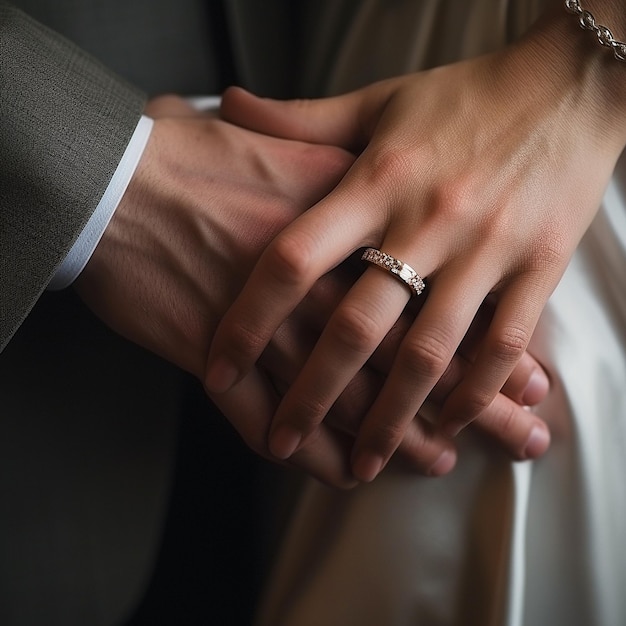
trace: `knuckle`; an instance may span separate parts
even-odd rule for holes
[[[304,394],[299,394],[293,401],[293,405],[288,411],[288,422],[293,425],[305,435],[310,436],[315,430],[318,424],[322,422],[330,408],[324,401],[316,397]]]
[[[484,412],[491,404],[493,402],[494,396],[487,391],[475,389],[464,399],[462,419],[468,424]]]
[[[224,326],[221,330],[223,344],[231,356],[242,362],[249,362],[254,361],[263,349],[265,345],[265,340],[263,334],[257,329],[241,321]]]
[[[495,359],[502,363],[511,364],[517,363],[524,353],[530,340],[530,334],[526,329],[520,326],[507,326],[500,330],[491,345],[491,353]]]
[[[427,334],[420,334],[414,337],[407,338],[401,348],[398,355],[398,362],[401,367],[412,375],[429,378],[438,377],[444,372],[448,365],[449,361],[449,350],[444,340],[431,333]]]
[[[515,259],[520,271],[525,271],[531,273],[536,273],[539,278],[545,280],[546,275],[552,277],[560,275],[567,263],[572,253],[571,237],[564,231],[561,225],[557,226],[550,223],[542,223],[540,230],[535,229],[530,235],[526,230],[511,226],[510,222],[506,222],[501,229],[505,243],[510,251],[517,251]]]
[[[294,286],[306,283],[310,276],[312,255],[304,239],[288,233],[278,236],[272,245],[268,248],[265,260],[265,266],[273,279],[282,284]]]
[[[410,179],[414,166],[415,159],[409,151],[401,149],[394,148],[390,146],[381,147],[374,151],[369,162],[369,167],[368,176],[373,188],[378,188],[381,184],[383,189],[397,189],[397,180],[403,180]]]
[[[561,228],[545,228],[543,232],[536,238],[535,244],[531,252],[532,253],[531,260],[533,267],[541,271],[551,271],[563,267],[570,255],[570,245]]]
[[[368,426],[367,440],[368,439],[367,449],[378,452],[386,456],[392,453],[394,449],[398,446],[403,437],[405,430],[405,426],[402,422],[386,420],[382,420]]]
[[[470,216],[475,217],[473,209],[476,204],[470,199],[475,198],[473,187],[468,174],[460,174],[453,178],[446,178],[443,182],[439,183],[430,190],[429,205],[433,208],[431,209],[438,219],[448,225],[462,223]]]
[[[346,305],[337,310],[329,326],[329,330],[333,340],[349,350],[361,354],[370,354],[378,344],[382,329],[375,319],[356,306]]]

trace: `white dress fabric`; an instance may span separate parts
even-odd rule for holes
[[[552,380],[550,395],[536,410],[550,425],[553,443],[547,456],[535,462],[514,463],[469,432],[462,435],[459,464],[451,475],[436,479],[419,477],[390,467],[377,480],[345,494],[311,481],[296,511],[260,609],[258,626],[626,626],[626,221],[626,158],[621,159],[606,193],[601,210],[582,241],[566,273],[544,312],[530,350],[544,364]],[[486,52],[520,35],[541,10],[541,2],[493,0],[436,1],[372,0],[359,3],[337,1],[311,13],[311,55],[303,60],[307,67],[304,91],[338,93],[383,77]]]

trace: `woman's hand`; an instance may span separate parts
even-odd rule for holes
[[[504,386],[502,390],[473,424],[474,430],[486,436],[514,459],[521,460],[537,458],[547,451],[550,440],[549,426],[527,409],[545,399],[549,389],[549,381],[541,366],[530,354],[525,353]],[[287,391],[306,362],[328,319],[357,277],[350,263],[346,263],[323,277],[317,282],[304,300],[278,330],[258,362],[268,373],[282,396]],[[448,396],[457,386],[470,366],[491,315],[490,307],[486,305],[481,308],[471,329],[443,375],[435,385],[422,409],[408,425],[398,451],[406,465],[425,475],[438,476],[450,472],[456,463],[456,447],[453,440],[441,434],[439,415]],[[320,425],[321,433],[329,427],[349,435],[351,442],[369,408],[379,392],[390,369],[399,346],[410,327],[416,312],[415,307],[408,307],[363,368],[355,376],[333,405],[326,420]],[[311,436],[290,459],[294,459],[317,438]],[[232,396],[240,386],[236,384],[228,393]]]
[[[338,145],[361,154],[337,189],[278,235],[260,259],[248,283],[218,327],[208,362],[207,387],[216,393],[226,391],[250,369],[280,325],[318,279],[358,249],[370,245],[408,263],[428,280],[422,307],[398,349],[391,371],[362,424],[353,453],[353,470],[358,479],[371,480],[386,463],[429,394],[446,369],[485,299],[495,300],[495,310],[469,368],[444,402],[441,417],[445,434],[454,435],[488,408],[524,353],[542,309],[561,276],[577,244],[595,214],[626,134],[622,108],[606,97],[600,59],[587,60],[588,47],[557,50],[554,23],[549,19],[516,45],[497,54],[383,82],[346,95],[325,100],[282,103],[256,99],[238,89],[226,92],[221,113],[229,121],[278,136]],[[371,356],[409,302],[408,288],[384,271],[371,266],[338,305],[307,362],[274,415],[269,448],[276,457],[286,459],[312,436],[347,384]]]
[[[134,178],[98,248],[75,284],[80,295],[106,323],[123,335],[158,354],[203,380],[210,340],[222,314],[232,302],[261,253],[272,237],[332,188],[354,160],[345,150],[276,139],[244,130],[197,112],[180,98],[169,96],[152,100],[145,111],[156,120],[152,136]],[[230,392],[212,397],[247,444],[261,456],[271,457],[266,446],[269,428],[280,399],[280,391],[290,385],[307,358],[329,316],[361,272],[346,264],[318,282],[304,303],[282,324],[255,368]],[[358,372],[335,405],[328,424],[287,462],[330,484],[343,488],[354,484],[348,460],[354,436],[401,338],[409,324],[409,316],[400,320],[378,352],[372,366]],[[540,455],[547,444],[546,425],[519,405],[539,402],[547,390],[547,380],[539,365],[529,357],[518,368],[508,387],[481,422],[484,430],[516,458]],[[418,417],[408,428],[400,453],[412,467],[436,475],[450,471],[455,459],[454,443],[431,428],[424,439]],[[434,406],[452,390],[466,361],[459,355],[433,395]],[[543,446],[528,448],[527,441],[531,432],[545,433]]]

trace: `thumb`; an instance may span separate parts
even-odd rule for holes
[[[305,99],[282,101],[258,97],[239,87],[230,87],[224,92],[220,111],[222,119],[248,129],[281,138],[339,146],[352,151],[360,149],[364,146],[367,140],[359,123],[359,113],[365,101],[365,91],[359,91],[336,97],[309,100]]]

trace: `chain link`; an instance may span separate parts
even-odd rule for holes
[[[597,24],[593,15],[588,11],[582,8],[579,0],[565,0],[565,6],[568,11],[578,16],[581,28],[594,32],[600,45],[607,47],[612,49],[615,59],[626,62],[626,43],[616,40],[608,27]]]

